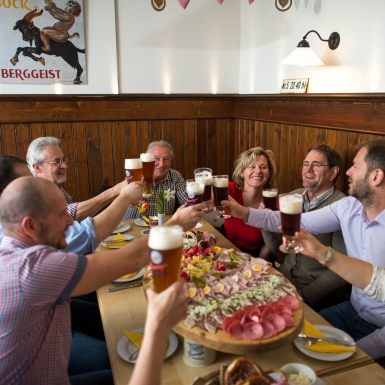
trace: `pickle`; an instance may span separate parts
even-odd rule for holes
[[[238,261],[242,260],[242,257],[238,256],[235,252],[231,251],[230,254],[231,259],[234,261]]]
[[[238,263],[234,261],[230,262],[224,262],[225,265],[230,268],[236,268],[238,267]]]
[[[212,275],[218,280],[219,280],[223,279],[226,275],[227,274],[219,273],[213,273]]]
[[[194,276],[193,275],[192,279],[194,283],[197,288],[202,288],[206,287],[206,282],[201,279]]]

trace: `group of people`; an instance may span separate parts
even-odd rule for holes
[[[94,253],[98,244],[114,230],[121,220],[140,217],[136,204],[143,197],[143,184],[121,182],[84,202],[75,202],[63,188],[69,164],[56,137],[42,137],[34,140],[28,148],[26,160],[8,156],[0,156],[0,269],[1,275],[0,290],[3,306],[0,319],[0,383],[113,384],[112,376],[95,293],[96,289],[126,273],[133,272],[148,264],[147,237],[143,236],[121,249],[102,254]],[[315,309],[334,326],[349,333],[366,353],[382,364],[385,359],[385,260],[382,256],[381,234],[385,225],[385,139],[360,143],[352,166],[347,172],[349,180],[349,198],[335,187],[342,165],[341,155],[328,145],[317,145],[308,150],[301,165],[302,188],[292,191],[303,195],[302,230],[295,236],[303,249],[302,254],[287,254],[277,268],[294,284],[303,300]],[[231,217],[224,220],[222,231],[240,250],[269,260],[278,253],[278,247],[282,242],[279,212],[263,208],[262,190],[276,187],[276,169],[273,152],[257,147],[244,151],[235,162],[233,181],[229,183],[229,199],[222,202]],[[143,345],[130,384],[157,384],[169,332],[176,323],[185,316],[186,287],[180,281],[161,293],[147,292],[148,310]],[[155,166],[152,197],[145,199],[154,204],[161,190],[173,192],[165,204],[165,215],[173,215],[167,224],[179,224],[186,230],[192,228],[206,212],[204,204],[186,207],[186,185],[183,176],[171,167],[174,155],[171,145],[163,140],[149,143],[147,152],[154,154]],[[352,289],[349,301],[345,299],[351,283]]]

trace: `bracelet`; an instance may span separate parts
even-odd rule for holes
[[[326,257],[322,262],[320,260],[319,263],[321,263],[324,267],[329,262],[332,257],[333,253],[333,251],[332,246],[331,248],[329,245],[328,250]]]

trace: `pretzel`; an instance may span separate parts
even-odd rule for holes
[[[229,365],[224,374],[224,385],[238,385],[238,382],[242,381],[252,376],[256,377],[265,378],[264,374],[262,370],[259,366],[249,359],[244,357],[240,357],[236,359]]]

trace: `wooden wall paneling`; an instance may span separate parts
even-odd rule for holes
[[[227,173],[229,174],[229,177],[232,181],[232,174],[234,170],[234,164],[239,154],[239,152],[235,152],[234,147],[235,149],[235,128],[236,126],[235,119],[230,119],[225,122],[222,122],[227,124],[227,144],[229,148],[228,153],[228,169]]]
[[[231,149],[228,144],[228,121],[224,119],[219,119],[217,129],[217,145],[216,147],[217,151],[217,155],[216,170],[212,171],[217,175],[230,174],[228,179],[231,179],[231,171],[234,160],[234,155],[231,154]]]
[[[138,140],[137,156],[135,157],[139,158],[141,153],[145,152],[149,143],[150,131],[150,122],[146,120],[147,121],[139,121],[138,124],[138,129],[139,133]]]
[[[216,163],[217,152],[216,141],[218,121],[217,119],[211,119],[209,124],[206,138],[203,138],[203,143],[197,143],[198,155],[196,165],[197,168],[202,167],[209,167],[214,171]],[[200,148],[204,148],[206,153],[206,158],[205,162],[200,159]],[[234,135],[234,131],[229,129],[229,135]]]
[[[196,124],[194,120],[190,120],[184,121],[185,126],[184,133],[184,138],[180,137],[178,138],[176,137],[173,145],[174,151],[177,151],[175,158],[175,162],[174,166],[182,175],[186,179],[194,179],[194,171],[196,164],[196,160],[197,152],[196,154],[197,142],[197,131],[201,131],[206,132],[207,123],[207,119],[203,119],[196,122]]]
[[[272,151],[274,155],[277,172],[276,181],[280,180],[281,176],[287,175],[287,169],[288,165],[287,160],[286,153],[282,151],[282,141],[287,140],[287,136],[285,134],[286,129],[283,125],[268,123],[265,126],[267,131],[266,135],[269,139],[269,143],[266,147],[260,146],[265,149]]]
[[[17,156],[23,159],[26,159],[26,156],[27,150],[31,141],[31,132],[29,124],[25,123],[20,123],[15,125],[16,140],[17,152]]]
[[[89,172],[89,190],[92,195],[94,195],[102,185],[102,176],[100,171],[103,167],[100,157],[100,147],[99,122],[88,122],[86,129],[87,151],[87,156]]]
[[[216,119],[200,119],[196,121],[196,127],[195,129],[196,135],[194,139],[194,145],[195,149],[194,158],[194,169],[200,167],[208,167],[208,153],[209,149],[208,144],[208,131],[212,132],[213,129],[216,130]],[[193,178],[195,174],[191,174],[189,169],[189,173],[187,179]],[[187,144],[187,137],[186,142]]]
[[[139,141],[139,137],[138,122],[136,121],[129,121],[125,122],[125,159],[137,158],[138,156],[138,151],[139,147],[138,145]]]
[[[2,124],[2,133],[1,137],[2,145],[2,154],[12,156],[17,156],[17,151],[15,135],[15,125],[13,124]]]
[[[174,134],[173,126],[173,122],[174,121],[166,119],[168,120],[164,120],[162,124],[162,134],[161,139],[166,141],[171,144],[174,149],[175,145]]]
[[[148,144],[154,141],[157,141],[162,139],[162,120],[151,120],[150,123],[150,133],[149,142]]]
[[[114,184],[118,183],[125,180],[125,171],[124,167],[125,159],[125,127],[123,121],[113,122],[113,129],[112,136],[113,150],[114,172]],[[145,153],[145,150],[141,151]]]
[[[102,186],[110,186],[114,185],[114,164],[113,153],[112,130],[112,122],[100,122],[100,140],[101,138],[100,147],[100,155],[102,167],[100,171],[101,171],[102,175]],[[133,157],[137,158],[138,156],[137,154]]]

